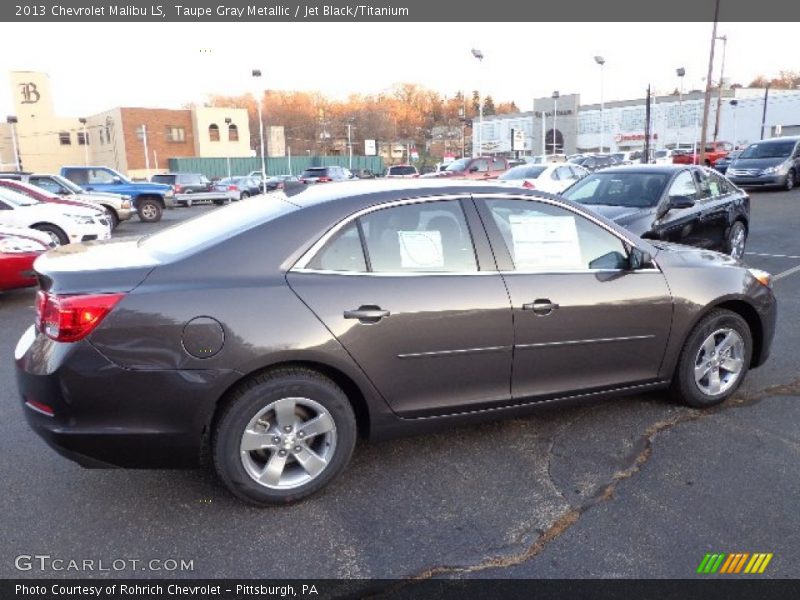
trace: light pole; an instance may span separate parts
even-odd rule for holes
[[[348,142],[349,164],[348,168],[352,171],[352,160],[353,156],[351,136],[351,130],[353,119],[353,117],[350,117],[347,122],[347,136]]]
[[[87,119],[85,118],[79,118],[79,122],[82,126],[83,139],[85,160],[85,166],[89,166],[88,147],[89,141],[87,135],[87,127],[86,129]]]
[[[682,104],[683,86],[684,84],[685,68],[681,67],[676,69],[676,73],[679,78],[679,103],[677,124],[676,143],[676,148],[680,147],[680,135],[683,121]]]
[[[724,77],[725,60],[727,43],[727,36],[723,35],[716,38],[723,41],[723,48],[721,64],[720,77],[718,88],[717,109],[716,113],[715,126],[713,138],[714,143],[716,143],[718,135],[720,122],[720,116],[722,100]]]
[[[730,104],[733,108],[733,118],[734,130],[733,149],[736,150],[738,145],[737,120],[736,120],[738,101],[737,99],[730,100]]]
[[[552,154],[556,154],[557,138],[557,103],[560,96],[559,91],[553,91],[552,97],[554,101],[553,118],[553,150]]]
[[[259,134],[261,161],[261,183],[262,193],[266,195],[266,167],[264,151],[264,140],[262,108],[262,104],[263,90],[258,93]],[[261,78],[261,70],[257,69],[252,69],[252,78]]]
[[[15,170],[20,172],[21,168],[18,146],[17,141],[16,126],[18,122],[18,118],[15,116],[7,116],[6,122],[11,125],[12,149],[13,149],[15,164]]]
[[[483,122],[483,100],[481,96],[480,90],[478,91],[479,115],[478,144],[476,156],[482,156],[482,144]],[[481,64],[484,57],[483,53],[478,49],[474,48],[470,50],[472,54],[479,62]]]
[[[711,90],[713,71],[715,47],[717,36],[717,29],[719,13],[720,0],[716,0],[709,56],[708,70],[707,75],[703,106],[702,128],[700,134],[701,138],[700,141],[699,158],[697,158],[697,164],[704,165],[706,160],[706,148],[708,121],[711,95]]]
[[[600,153],[602,154],[604,150],[604,111],[603,76],[605,60],[602,56],[595,56],[594,59],[596,63],[600,66]]]

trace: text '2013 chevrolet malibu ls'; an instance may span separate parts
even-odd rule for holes
[[[14,356],[23,409],[32,428],[57,451],[85,466],[193,467],[206,455],[233,494],[255,504],[285,503],[308,496],[331,482],[347,465],[359,435],[377,439],[454,424],[523,414],[537,404],[559,400],[591,400],[612,394],[666,388],[692,407],[720,404],[734,392],[748,371],[766,361],[775,329],[776,306],[769,275],[716,252],[639,238],[578,204],[539,192],[484,183],[423,180],[344,183],[311,188],[289,199],[280,192],[219,209],[141,239],[74,245],[48,252],[34,263],[39,281],[36,322],[19,341]]]

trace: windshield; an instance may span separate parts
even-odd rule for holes
[[[171,185],[175,183],[176,177],[175,175],[156,174],[150,180],[155,183],[161,183]]]
[[[663,158],[668,157],[669,153],[667,150],[657,150],[655,153],[655,158]]]
[[[322,177],[326,176],[326,168],[310,168],[312,169],[307,169],[302,173],[301,177]]]
[[[658,203],[669,180],[670,175],[665,173],[604,173],[600,172],[591,175],[579,181],[561,194],[569,199],[586,205],[608,205],[645,208],[654,206]]]
[[[39,204],[39,201],[12,190],[4,187],[0,187],[0,199],[5,200],[17,206],[30,206]]]
[[[389,174],[394,175],[412,175],[417,173],[416,168],[412,166],[393,166],[389,168]]]
[[[624,160],[625,158],[625,154],[623,153],[615,153],[611,155],[611,156],[619,160]],[[656,153],[656,156],[658,156],[658,153]]]
[[[501,175],[498,179],[503,181],[514,180],[533,179],[537,178],[545,171],[547,167],[539,166],[522,165],[513,168]]]
[[[786,158],[790,156],[795,146],[796,142],[792,141],[785,141],[783,142],[768,142],[752,144],[743,151],[739,158],[746,159]]]
[[[463,158],[455,161],[451,163],[446,167],[445,171],[455,172],[459,172],[464,171],[467,167],[471,159],[467,158]]]
[[[85,192],[81,187],[69,180],[58,175],[52,175],[52,179],[56,181],[61,185],[65,187],[73,193],[78,194]]]

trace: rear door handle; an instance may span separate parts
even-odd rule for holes
[[[369,305],[362,305],[357,309],[344,311],[344,319],[356,319],[363,323],[376,323],[386,317],[390,316],[390,311],[381,309],[379,306]]]
[[[522,310],[530,310],[539,316],[544,316],[548,315],[559,308],[559,304],[551,302],[549,299],[538,299],[531,303],[522,304]]]

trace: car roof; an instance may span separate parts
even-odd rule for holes
[[[800,136],[785,136],[787,137],[770,138],[770,139],[754,141],[747,145],[776,143],[785,142],[796,142],[800,141]]]
[[[695,165],[689,165],[665,164],[660,165],[648,164],[635,164],[633,165],[623,165],[606,168],[601,171],[596,172],[596,174],[613,173],[656,173],[673,174],[682,170],[698,167]]]

